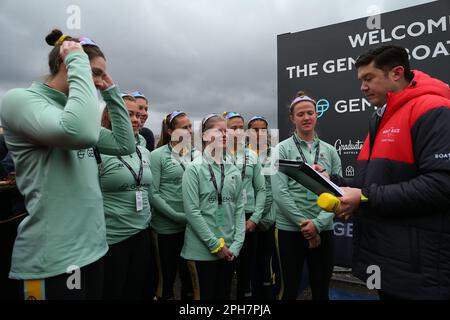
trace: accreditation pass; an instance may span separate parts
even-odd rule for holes
[[[137,192],[136,190],[136,208],[137,212],[139,212],[143,210],[143,195],[142,191],[138,190]]]

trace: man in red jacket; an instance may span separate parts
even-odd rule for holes
[[[344,188],[345,196],[341,198],[341,208],[337,215],[345,219],[354,214],[354,242],[353,273],[365,282],[371,275],[372,270],[379,270],[381,287],[379,291],[380,299],[450,299],[450,90],[448,85],[417,70],[410,70],[408,55],[404,48],[390,45],[372,49],[358,58],[355,64],[361,84],[361,89],[371,104],[378,107],[370,122],[369,132],[358,158],[357,173],[352,181],[336,177],[331,178],[339,184],[353,188]]]

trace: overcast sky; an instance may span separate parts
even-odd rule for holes
[[[421,0],[322,0],[312,1],[290,0],[122,0],[79,1],[51,0],[30,1],[16,0],[0,0],[0,98],[8,90],[15,87],[28,87],[33,80],[42,80],[48,72],[47,55],[51,48],[45,42],[44,37],[55,26],[68,34],[75,36],[85,35],[95,40],[106,54],[108,61],[108,70],[122,90],[138,89],[150,97],[150,118],[146,124],[158,135],[163,115],[173,110],[180,109],[186,111],[195,120],[209,113],[230,110],[241,112],[247,118],[256,114],[266,116],[272,125],[276,128],[277,114],[277,34],[301,31],[368,16],[368,8],[376,4],[383,13],[428,2]],[[67,12],[69,5],[76,5],[81,9],[80,29],[70,30],[67,26],[67,21],[74,21]]]

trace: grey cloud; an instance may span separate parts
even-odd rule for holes
[[[14,87],[27,87],[31,81],[39,79],[47,73],[47,55],[50,49],[44,42],[45,34],[54,27],[59,27],[64,31],[75,36],[87,35],[96,41],[107,55],[109,71],[122,90],[139,89],[150,97],[151,115],[147,125],[157,133],[162,116],[175,109],[183,109],[195,119],[199,119],[207,113],[229,110],[238,111],[249,117],[255,114],[266,116],[274,128],[277,122],[277,77],[276,36],[283,33],[300,31],[367,16],[367,8],[375,3],[383,12],[427,2],[418,0],[410,0],[394,2],[385,0],[343,1],[245,0],[212,1],[208,0],[94,1],[81,0],[63,1],[46,0],[38,1],[23,1],[2,0],[0,7],[0,41],[2,48],[0,55],[0,97],[5,91]],[[68,5],[78,5],[81,9],[81,30],[67,30],[66,21],[69,16],[66,12]]]

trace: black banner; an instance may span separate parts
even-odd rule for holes
[[[280,141],[288,137],[293,132],[293,127],[288,118],[289,104],[299,90],[303,90],[317,100],[317,110],[320,117],[318,121],[318,133],[321,139],[335,146],[342,161],[343,177],[354,177],[356,159],[368,131],[368,119],[375,108],[370,105],[361,92],[354,65],[358,56],[371,48],[391,44],[399,45],[409,49],[411,69],[418,69],[450,84],[450,1],[439,1],[374,16],[300,32],[278,35],[278,127],[280,131]],[[352,224],[336,220],[335,226],[336,244],[336,264],[343,266],[350,266]]]

